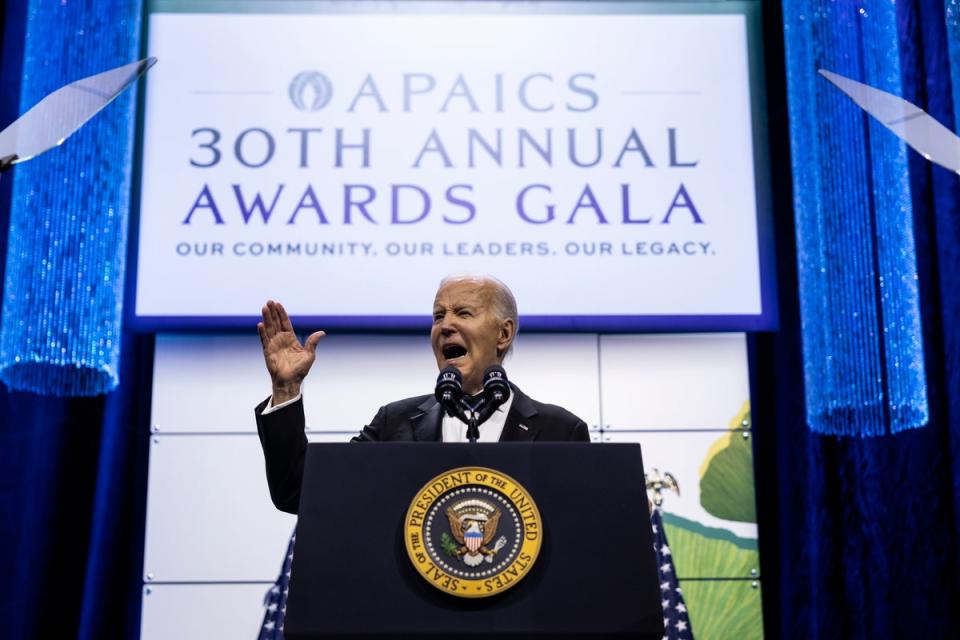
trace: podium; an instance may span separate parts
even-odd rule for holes
[[[638,444],[533,443],[456,444],[400,442],[368,444],[312,444],[308,446],[284,633],[289,640],[344,637],[359,638],[544,638],[662,638],[663,619],[640,448]],[[498,532],[476,553],[459,544],[469,537],[470,518],[487,518],[468,514],[462,532],[455,515],[478,505],[491,515],[485,526]],[[490,498],[486,508],[468,492],[476,490]],[[472,479],[472,483],[456,484],[462,478]]]

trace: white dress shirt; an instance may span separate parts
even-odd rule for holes
[[[263,415],[267,415],[273,412],[283,408],[294,403],[302,398],[302,392],[289,400],[278,405],[274,406],[272,396],[272,394],[267,405],[260,414]]]
[[[498,408],[484,423],[479,426],[479,435],[478,442],[499,442],[514,396],[512,392],[506,402]],[[464,443],[468,442],[466,434],[467,425],[455,417],[448,416],[445,412],[442,422],[442,442]]]

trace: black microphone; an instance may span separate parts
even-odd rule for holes
[[[483,379],[483,392],[488,404],[493,404],[495,408],[501,406],[510,396],[511,391],[505,370],[500,365],[491,365],[484,370]]]
[[[451,417],[457,417],[467,423],[467,418],[461,406],[461,400],[463,395],[462,382],[462,375],[459,370],[455,366],[451,365],[441,370],[438,376],[435,391],[435,397],[445,410]]]
[[[502,405],[510,398],[511,389],[504,369],[498,365],[491,365],[485,369],[483,376],[483,402],[476,419],[477,426],[483,423]]]

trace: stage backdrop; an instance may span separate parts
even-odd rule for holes
[[[466,271],[496,273],[524,300],[526,327],[583,329],[748,330],[774,326],[761,64],[750,48],[758,23],[756,3],[480,3],[191,3],[152,2],[147,52],[161,61],[147,79],[134,323],[148,329],[247,325],[266,298],[279,299],[296,317],[333,327],[425,327],[425,306],[441,274]]]
[[[564,334],[521,335],[504,367],[524,392],[542,401],[562,404],[588,422],[594,443],[641,442],[646,472],[675,478],[680,492],[664,491],[662,510],[672,571],[679,579],[690,625],[697,640],[762,638],[761,585],[755,505],[746,338],[741,334],[633,335]],[[154,365],[141,636],[144,640],[254,637],[264,610],[264,597],[279,571],[296,517],[277,511],[270,502],[252,407],[270,393],[257,335],[158,334]],[[381,403],[430,391],[437,372],[426,336],[334,335],[320,342],[317,365],[303,387],[308,434],[311,442],[345,442],[373,417]]]
[[[675,478],[681,493],[665,493],[661,516],[670,547],[661,552],[684,592],[686,613],[696,638],[762,637],[748,373],[744,331],[775,327],[757,2],[532,3],[149,2],[148,53],[159,58],[145,91],[138,251],[130,326],[158,332],[154,378],[142,627],[142,638],[242,637],[256,633],[265,594],[281,565],[294,520],[270,505],[251,408],[270,391],[253,323],[267,298],[283,301],[300,327],[329,329],[304,394],[311,441],[345,441],[370,419],[383,402],[431,391],[437,371],[425,336],[436,284],[449,272],[488,272],[505,280],[518,296],[523,331],[506,369],[524,391],[543,401],[563,404],[586,420],[595,442],[642,442],[647,470]],[[381,335],[338,333],[337,328],[379,330]],[[394,328],[424,329],[420,334],[383,335]],[[537,336],[530,328],[582,331]],[[210,332],[242,326],[243,335]]]

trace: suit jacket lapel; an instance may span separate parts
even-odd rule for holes
[[[539,425],[535,419],[538,413],[530,398],[511,383],[514,398],[500,437],[500,442],[515,441],[531,441],[535,439],[540,429]]]
[[[414,441],[435,442],[442,441],[442,423],[443,413],[442,408],[435,398],[427,398],[409,418],[413,432]]]

